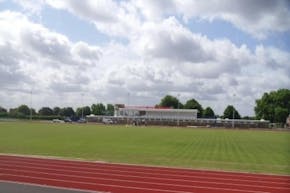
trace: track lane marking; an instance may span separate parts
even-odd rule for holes
[[[129,168],[130,170],[134,170],[130,173],[145,174],[151,174],[150,171],[155,171],[154,175],[157,175],[157,172],[160,171],[164,172],[171,171],[168,173],[164,175],[166,176],[171,175],[171,177],[187,177],[191,178],[193,174],[200,173],[198,174],[202,175],[206,174],[208,176],[213,174],[210,172],[205,171],[199,172],[194,171],[185,172],[192,175],[191,176],[187,175],[179,175],[180,172],[181,174],[183,169],[179,170],[180,169],[160,169],[154,170],[154,166],[153,169],[144,170],[147,172],[142,172],[142,168],[147,167],[145,166],[133,166],[119,167],[113,164],[105,164],[103,163],[101,164],[93,162],[88,162],[90,166],[86,168],[87,164],[83,164],[83,162],[75,161],[67,161],[63,160],[59,161],[52,160],[28,158],[29,159],[17,159],[12,161],[7,158],[6,161],[8,160],[11,165],[11,162],[16,163],[23,164],[23,160],[25,160],[26,164],[28,165],[34,162],[35,166],[35,162],[43,167],[47,166],[56,167],[60,167],[61,164],[64,168],[64,166],[68,169],[76,168],[82,170],[80,171],[75,171],[81,173],[88,172],[83,170],[97,170],[99,171],[100,169],[96,169],[96,168],[98,164],[98,168],[102,166],[105,166],[105,168],[111,168],[109,169],[102,169],[100,170],[103,171],[109,172],[110,171],[114,171],[122,173],[127,172],[125,173],[129,173],[130,171],[126,170],[125,172],[124,170]],[[258,178],[261,182],[263,181],[267,181],[271,178],[273,180],[285,180],[286,185],[289,185],[290,180],[290,176],[286,176],[278,177],[280,176],[275,176],[275,178],[269,177],[267,174],[267,180],[261,178],[266,176],[264,175],[253,176],[257,174],[252,174],[254,175],[249,175],[254,178]],[[60,174],[53,173],[49,172],[47,173],[37,171],[39,172],[33,172],[37,174],[36,175],[40,173],[50,175],[54,175],[58,176],[60,175],[70,177],[75,177],[75,175]],[[236,189],[218,188],[219,190],[236,191]],[[130,181],[131,182],[135,182],[140,183],[139,181],[127,180],[121,179],[121,181],[126,182]],[[93,179],[97,177],[90,177],[82,176],[82,178],[91,179]],[[220,174],[216,175],[216,171],[214,176],[221,176],[224,172],[220,172]],[[49,164],[45,163],[46,161],[56,163],[52,164]],[[231,175],[229,176],[236,177],[240,177],[240,176],[236,174],[235,175]],[[265,190],[261,191],[256,191],[255,189],[255,192],[269,192]],[[164,185],[164,183],[156,183],[154,184],[160,185]],[[224,179],[224,177],[218,178],[214,178],[219,180]],[[246,180],[249,182],[253,182],[257,180],[255,180]],[[3,160],[2,158],[1,160],[1,154],[0,156],[0,165]],[[76,167],[74,166],[78,164],[82,166],[80,167]],[[60,170],[48,168],[51,170],[59,171]],[[107,179],[107,178],[102,177],[104,178],[100,178],[100,180]],[[205,183],[207,182],[202,181],[198,181],[201,183]],[[225,184],[223,183],[211,183],[214,184]],[[189,187],[186,185],[182,185],[182,187]],[[179,178],[179,181],[189,181],[187,180],[180,180]],[[239,189],[238,191],[242,191],[245,192],[245,190],[241,190]],[[202,186],[193,186],[195,187],[204,187]],[[247,176],[243,175],[243,179]],[[171,184],[166,184],[165,182],[165,185],[173,185]],[[287,191],[290,188],[286,187]],[[146,177],[144,177],[148,179],[151,177]],[[230,185],[236,185],[232,183],[231,183]],[[210,190],[207,186],[206,189]],[[6,162],[4,160],[4,166]],[[59,163],[59,165],[55,165],[57,163]],[[0,177],[2,176],[3,177],[0,172]],[[120,177],[120,174],[116,174],[114,175],[119,175]],[[206,177],[204,177],[208,179],[210,178]],[[236,180],[241,181],[241,180],[236,179]],[[116,168],[118,169],[120,170],[116,170]],[[154,178],[152,176],[151,179]],[[25,166],[28,167],[29,169],[29,166]],[[191,181],[192,183],[192,180],[188,180]],[[273,187],[269,187],[272,188],[273,190]],[[210,188],[213,189],[213,187]],[[65,163],[68,162],[70,163]],[[66,166],[69,165],[71,166]],[[173,180],[175,179],[170,179]],[[175,185],[178,186],[180,185]],[[252,185],[247,185],[250,186]]]
[[[192,193],[191,191],[186,191],[170,190],[154,188],[147,188],[135,186],[129,186],[110,184],[98,183],[86,182],[82,182],[71,180],[67,180],[51,178],[43,177],[37,177],[25,175],[19,175],[9,174],[5,174],[4,177],[6,176],[17,177],[22,177],[32,179],[52,180],[63,182],[75,183],[93,185],[102,185],[116,187],[134,188],[138,189],[163,191],[169,192]],[[252,193],[270,193],[272,192],[264,191],[260,191],[242,190],[235,189],[219,188],[214,188],[202,187],[196,186],[196,188],[200,188],[204,189],[208,191],[215,190],[227,191],[236,192],[240,192],[247,193],[245,192]],[[193,187],[195,187],[194,185]]]
[[[220,180],[224,181],[227,180],[231,182],[236,181],[233,183],[242,182],[246,182],[251,183],[249,182],[262,183],[269,183],[275,185],[280,185],[284,184],[288,185],[290,182],[290,181],[282,182],[268,182],[262,179],[258,180],[247,180],[235,179],[231,178],[231,179],[224,178],[220,178],[201,176],[193,176],[183,175],[165,174],[153,174],[159,176],[163,176],[167,178],[168,179],[171,177],[172,180],[186,180],[184,179],[180,179],[181,178],[200,178],[210,180]],[[145,174],[152,175],[151,173],[143,172],[133,172],[118,170],[96,169],[98,168],[90,169],[90,171],[86,171],[89,169],[85,168],[87,170],[85,171],[84,171],[84,167],[66,166],[64,166],[62,167],[55,164],[44,164],[46,163],[41,164],[35,164],[30,162],[26,162],[25,164],[30,166],[25,166],[27,167],[31,167],[32,164],[34,168],[35,166],[36,165],[37,165],[41,167],[49,167],[53,166],[54,168],[52,169],[57,170],[59,170],[56,168],[59,168],[63,170],[65,168],[76,171],[86,172],[97,171],[101,172],[102,171],[113,172],[117,172],[129,175],[132,175],[132,173],[137,174],[143,175]],[[6,164],[11,164],[11,162],[7,163],[9,162],[7,160]],[[22,167],[24,163],[22,161],[21,165]],[[0,159],[0,163],[1,165],[1,161]],[[175,178],[180,178],[178,179]]]
[[[100,166],[96,165],[95,167],[90,168],[83,166],[78,165],[77,164],[71,165],[63,163],[61,165],[64,167],[71,167],[81,169],[83,168],[88,169],[95,170],[99,170]],[[286,180],[290,180],[290,175],[289,178],[275,179],[266,179],[259,177],[255,177],[257,178],[252,181],[255,181],[260,180],[264,182],[267,180],[267,181],[272,180],[277,181]],[[175,172],[173,171],[168,174],[167,172],[167,175],[174,175],[183,176],[188,177],[186,176],[191,176],[193,175],[182,174],[179,172]],[[60,166],[60,165],[55,163],[53,164],[42,161],[44,162],[40,162],[42,163],[37,162],[37,164],[42,165],[51,165]],[[34,160],[26,161],[21,161],[23,162],[17,161],[13,161],[9,160],[8,162],[21,163],[19,164],[25,163],[29,164]],[[146,172],[145,172],[141,170],[134,170],[131,172],[141,173],[148,173],[150,172]],[[199,173],[203,175],[207,175],[209,176],[211,174],[205,173]],[[225,176],[219,175],[218,176],[221,176],[222,179],[225,179]],[[123,171],[122,169],[118,169],[118,171]],[[125,170],[126,172],[130,172],[132,171]],[[241,177],[239,176],[234,176],[239,178]],[[156,174],[151,172],[150,173],[150,174]],[[230,176],[232,177],[228,179],[232,179],[233,176]],[[244,175],[242,178],[246,178]],[[117,169],[112,169],[112,171],[115,170]],[[2,161],[0,158],[0,162]],[[250,180],[248,179],[247,179],[248,181]],[[103,167],[102,169],[104,169]],[[159,172],[158,174],[160,174]],[[214,176],[216,176],[215,174]],[[219,177],[215,177],[217,178]],[[242,180],[241,178],[240,180]],[[34,163],[35,165],[35,162]]]
[[[60,182],[64,182],[74,184],[94,185],[100,185],[110,187],[124,188],[131,189],[147,190],[152,191],[170,192],[173,193],[195,193],[193,192],[179,191],[171,190],[167,190],[151,188],[146,188],[130,186],[125,186],[109,184],[96,183],[84,182],[75,181],[69,180],[55,179],[40,177],[34,177],[28,176],[22,175],[24,176],[18,175],[10,175],[8,174],[4,176],[25,178],[26,179],[36,179],[52,181]],[[9,179],[8,181],[10,181]],[[97,189],[96,191],[98,191]]]
[[[198,181],[189,181],[187,182],[195,183],[215,185],[223,185],[234,186],[242,188],[242,187],[247,188],[274,189],[288,189],[290,192],[290,187],[277,187],[269,186],[255,185],[241,184],[225,183]],[[92,176],[85,176],[85,174],[73,174],[62,174],[67,172],[71,172],[73,171],[65,170],[60,170],[48,169],[53,171],[49,172],[39,171],[33,171],[33,173],[46,174],[50,174],[63,175],[71,177],[75,177],[76,176],[89,179],[104,179],[111,180],[112,175],[108,174],[104,175],[108,177]],[[16,172],[20,171],[27,172],[32,172],[33,169],[37,169],[34,167],[25,167],[27,168],[17,169],[12,169],[2,168],[2,171],[12,171]],[[141,182],[136,180],[121,179],[113,179],[115,180],[122,181]],[[178,186],[182,186],[186,187],[187,186],[191,186],[193,185],[175,183],[174,185]],[[135,178],[139,178],[145,182],[144,177],[146,180],[146,177],[135,176],[137,177]],[[159,184],[160,184],[173,185],[167,182],[159,182]],[[157,178],[159,179],[154,179],[157,180],[161,180],[165,181],[168,179]],[[147,183],[158,184],[156,183],[151,181],[147,181],[146,183]],[[119,177],[123,177],[127,178],[128,176],[123,175]],[[176,182],[175,180],[167,180],[170,181]],[[63,172],[63,173],[61,173],[59,172]],[[47,169],[42,169],[45,170]],[[57,172],[58,172],[58,173],[54,173]]]
[[[290,179],[290,176],[279,176],[277,175],[259,174],[240,173],[234,172],[218,171],[200,170],[177,168],[158,167],[150,166],[142,166],[125,164],[105,163],[93,162],[85,161],[69,160],[59,159],[55,159],[47,158],[49,159],[30,157],[10,156],[6,155],[8,156],[3,156],[8,158],[12,157],[12,159],[20,160],[29,160],[27,161],[33,160],[41,162],[45,162],[49,161],[61,163],[66,164],[73,164],[71,165],[79,164],[83,165],[87,167],[87,165],[93,167],[97,165],[102,165],[106,167],[115,167],[119,168],[124,167],[124,169],[130,169],[154,171],[167,171],[177,173],[183,173],[181,174],[188,173],[190,174],[195,173],[208,174],[212,175],[216,175],[224,177],[227,176],[232,177],[234,176],[252,178],[259,178],[268,179],[266,178],[273,179],[279,179],[283,178]]]
[[[54,186],[45,185],[37,184],[22,182],[17,182],[13,181],[1,180],[0,178],[0,184],[1,182],[6,183],[10,183],[22,185],[34,186],[48,188],[58,189],[75,191],[79,191],[89,193],[110,193],[108,192],[96,191],[90,190],[86,190],[73,188],[69,188]]]

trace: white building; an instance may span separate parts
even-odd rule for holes
[[[126,117],[135,118],[156,119],[160,119],[181,120],[193,120],[197,119],[197,116],[198,110],[194,109],[175,109],[165,108],[145,107],[125,107],[115,106],[115,111],[114,116],[117,117]]]
[[[286,127],[290,128],[290,113],[286,120]]]

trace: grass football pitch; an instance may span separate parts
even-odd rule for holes
[[[80,158],[88,160],[94,160],[112,162],[118,162],[135,164],[156,165],[202,169],[207,169],[266,173],[283,174],[290,175],[290,132],[272,131],[244,130],[209,129],[162,127],[140,127],[116,125],[72,124],[61,124],[30,122],[0,122],[0,153],[24,154],[35,155],[64,157],[69,158]]]

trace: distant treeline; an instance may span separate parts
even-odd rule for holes
[[[198,109],[198,118],[212,118],[243,119],[264,119],[274,123],[285,123],[287,118],[290,113],[290,89],[280,89],[276,91],[272,91],[268,93],[264,93],[261,99],[256,99],[256,105],[254,109],[255,113],[255,117],[250,117],[248,116],[242,117],[236,108],[232,105],[228,105],[221,116],[215,114],[215,113],[211,107],[203,108],[201,104],[194,98],[187,100],[185,104],[181,103],[178,98],[171,95],[167,95],[161,99],[160,103],[155,106],[168,107],[178,109]],[[35,109],[31,109],[26,105],[21,105],[16,108],[12,108],[8,110],[0,106],[0,117],[20,118],[25,119],[29,118],[36,119],[42,119],[47,120],[57,118],[61,119],[65,117],[76,118],[84,117],[91,114],[97,115],[101,115],[114,116],[114,106],[110,104],[105,105],[100,103],[89,106],[79,107],[75,110],[71,107],[63,107],[65,108],[56,107],[52,108],[48,107],[41,107],[37,113]]]
[[[104,115],[113,116],[114,114],[114,106],[111,104],[105,105],[101,103],[97,103],[99,104],[93,104],[90,108],[89,106],[79,107],[75,110],[71,107],[63,107],[65,108],[56,107],[52,108],[48,107],[44,107],[40,108],[37,112],[35,109],[31,108],[24,104],[16,108],[12,108],[8,110],[2,107],[0,107],[0,117],[15,118],[23,119],[27,119],[31,118],[37,120],[41,120],[62,119],[68,117],[77,119],[91,114],[100,115]]]
[[[215,117],[233,119],[261,119],[268,120],[273,123],[280,123],[284,124],[287,118],[290,114],[290,89],[280,89],[278,90],[263,94],[262,98],[256,100],[256,106],[254,107],[255,115],[254,117],[244,116],[246,117],[241,117],[237,109],[232,105],[228,105],[221,116],[215,114],[211,107],[203,108],[201,104],[197,100],[193,99],[187,100],[185,104],[182,104],[176,97],[169,95],[165,96],[161,101],[159,105],[160,106],[188,109],[198,109],[198,118],[213,118]],[[240,96],[237,96],[238,101]]]

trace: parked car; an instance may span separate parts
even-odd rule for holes
[[[71,118],[68,117],[64,119],[64,122],[68,123],[72,123],[72,122]]]
[[[53,119],[52,122],[55,123],[64,123],[64,121],[59,119]]]
[[[87,122],[86,119],[80,118],[82,119],[80,119],[76,122],[81,123],[86,123]]]
[[[102,121],[104,124],[113,124],[114,123],[112,119],[108,118],[103,118]]]

